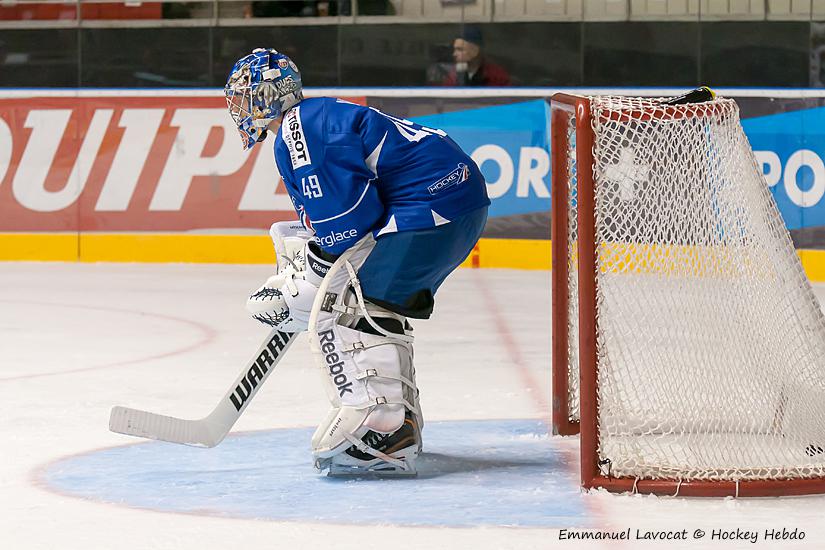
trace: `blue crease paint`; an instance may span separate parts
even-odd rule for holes
[[[586,527],[590,523],[575,473],[543,423],[535,420],[489,420],[479,421],[429,422],[424,427],[425,448],[417,463],[419,474],[417,479],[332,479],[313,470],[309,446],[312,430],[303,428],[253,432],[231,436],[214,449],[198,449],[157,442],[105,449],[55,462],[43,473],[44,482],[63,493],[104,502],[167,512],[204,514],[233,518],[373,525],[438,526]]]

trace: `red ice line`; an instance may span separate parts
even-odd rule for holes
[[[542,386],[530,370],[521,353],[520,347],[513,334],[492,291],[485,281],[483,270],[475,270],[471,272],[478,288],[482,295],[486,306],[494,323],[497,332],[514,367],[525,386],[531,389],[529,393],[541,415],[540,419],[551,431],[551,411],[549,401],[542,391]],[[599,523],[603,523],[607,514],[595,499],[584,495],[584,504],[591,514]],[[574,466],[567,468],[575,479],[579,479],[580,474],[578,466],[578,460],[566,461]],[[609,546],[614,549],[628,547],[621,543]],[[550,313],[548,309],[547,316],[548,323],[550,319]],[[549,341],[550,335],[549,328],[546,335]],[[550,376],[548,360],[548,381]],[[570,453],[566,448],[561,452]],[[597,545],[606,548],[606,545]],[[595,545],[595,540],[590,542]]]
[[[52,307],[59,307],[121,313],[151,317],[175,322],[191,326],[201,333],[200,338],[188,346],[140,358],[135,358],[99,365],[69,370],[5,377],[0,377],[0,382],[12,381],[62,375],[131,365],[187,353],[199,347],[210,344],[217,337],[218,331],[207,325],[186,319],[167,315],[127,309],[69,304],[59,304],[33,301],[17,300],[0,300],[0,302],[18,304],[38,305]]]

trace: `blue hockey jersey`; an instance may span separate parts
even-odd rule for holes
[[[446,223],[463,214],[490,204],[484,179],[477,165],[446,133],[385,114],[378,110],[331,98],[310,98],[302,101],[286,113],[275,141],[275,160],[302,224],[314,231],[320,245],[327,253],[340,254],[371,231],[376,239],[388,233],[428,228]]]

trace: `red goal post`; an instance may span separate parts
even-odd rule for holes
[[[719,325],[707,328],[731,335],[738,329],[754,332],[753,338],[764,338],[761,327],[741,327],[752,308],[765,307],[770,312],[794,309],[804,327],[814,326],[809,337],[825,336],[823,318],[777,210],[742,132],[735,101],[724,99],[685,105],[665,105],[649,99],[599,98],[557,93],[551,99],[552,199],[552,420],[555,435],[581,434],[581,486],[612,491],[691,496],[771,496],[825,493],[825,459],[820,441],[825,441],[825,399],[819,387],[825,387],[825,363],[815,342],[809,357],[816,365],[780,369],[776,364],[742,361],[724,373],[724,338],[703,352],[702,327],[683,330],[681,299],[689,300],[695,289],[709,288],[718,295],[767,297],[764,302],[726,316],[725,308],[736,309],[736,303],[722,299]],[[682,359],[657,363],[643,354],[625,364],[624,357],[638,351],[616,340],[646,326],[628,314],[611,329],[612,317],[628,299],[609,294],[616,288],[640,283],[642,290],[624,293],[629,296],[667,296],[664,310],[676,312],[670,332],[691,341],[672,343],[678,349],[700,349],[692,366]],[[657,206],[679,217],[667,198],[635,218],[625,212],[657,192],[672,193],[677,205],[706,215],[705,227],[686,220],[681,236],[648,227]],[[662,138],[687,139],[640,161],[658,131]],[[620,166],[618,188],[614,195],[597,197],[607,185],[604,173]],[[692,316],[716,315],[716,308],[701,299]],[[759,262],[768,252],[778,254],[775,267],[767,268]],[[700,152],[683,166],[673,159],[690,153],[695,144]],[[622,215],[640,222],[641,230],[614,221]],[[619,228],[606,238],[598,218]],[[779,380],[783,373],[791,379],[788,385],[762,383],[762,379]],[[734,376],[749,374],[759,382],[739,381]],[[679,379],[676,391],[665,385],[671,377]],[[712,204],[691,204],[695,194]],[[786,300],[782,295],[790,287],[796,294]],[[611,150],[604,139],[622,143]],[[701,394],[718,386],[718,396]],[[656,379],[647,389],[647,374]],[[609,411],[600,419],[600,405]],[[744,347],[756,345],[745,337]]]

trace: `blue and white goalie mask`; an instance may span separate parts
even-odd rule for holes
[[[235,63],[228,78],[224,91],[231,117],[237,126],[245,149],[249,149],[266,138],[266,127],[303,98],[301,76],[297,66],[286,56],[273,49],[258,48]]]

